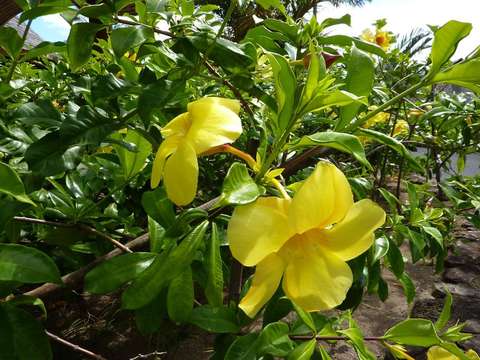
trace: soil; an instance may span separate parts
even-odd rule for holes
[[[480,353],[480,231],[464,220],[460,220],[456,223],[454,237],[456,241],[453,252],[447,257],[444,273],[435,275],[433,266],[425,262],[419,262],[413,265],[409,262],[405,268],[415,284],[417,294],[414,303],[408,306],[400,284],[396,281],[393,274],[385,270],[383,276],[389,285],[389,297],[384,303],[374,295],[366,295],[365,300],[355,312],[354,316],[366,336],[377,336],[382,334],[392,325],[410,316],[427,318],[435,321],[439,315],[443,306],[446,288],[453,294],[453,302],[451,326],[458,321],[467,323],[464,331],[473,333],[476,337],[461,345],[466,349],[473,349]],[[49,316],[46,326],[48,330],[57,335],[105,357],[109,360],[131,360],[150,359],[199,360],[208,359],[212,352],[214,337],[190,326],[182,327],[166,322],[160,336],[144,336],[138,332],[133,316],[129,313],[120,310],[119,295],[99,296],[72,292],[62,300],[50,304],[48,310]],[[329,349],[333,359],[350,360],[357,358],[352,349],[343,342],[338,342]],[[54,360],[65,360],[87,359],[64,346],[54,343]],[[368,347],[381,359],[391,359],[377,342],[369,342]],[[420,360],[425,359],[425,350],[409,349],[414,358]],[[408,250],[402,249],[408,259]]]

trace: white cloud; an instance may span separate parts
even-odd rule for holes
[[[33,30],[39,34],[44,40],[51,41],[61,41],[67,39],[70,29],[70,25],[59,15],[55,14],[51,14],[39,18],[35,20],[32,25]]]
[[[472,23],[474,28],[470,36],[461,42],[455,57],[463,57],[470,53],[476,46],[480,45],[480,4],[480,0],[457,0],[453,2],[449,0],[375,0],[362,7],[341,6],[337,8],[330,5],[323,5],[319,8],[318,15],[319,19],[330,17],[338,17],[348,13],[352,15],[352,28],[342,27],[334,31],[346,33],[353,35],[358,35],[364,29],[371,26],[374,21],[381,18],[386,18],[388,23],[387,29],[395,33],[400,35],[408,33],[415,28],[424,28],[428,25],[441,25],[448,21],[453,19]]]

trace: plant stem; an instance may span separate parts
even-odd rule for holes
[[[308,340],[315,339],[318,341],[346,341],[350,340],[348,337],[344,336],[310,336],[306,335],[308,336],[290,336],[291,339],[298,340]],[[382,337],[364,337],[363,340],[368,341],[383,341],[386,339]]]
[[[13,59],[8,72],[4,80],[4,83],[7,84],[10,82],[13,76],[16,67],[18,63],[27,37],[32,23],[33,19],[29,19],[27,23],[25,30],[22,37],[22,45],[21,49],[17,55]]]
[[[291,198],[281,183],[276,179],[271,179],[270,181],[280,193],[284,199],[291,199]]]
[[[208,150],[200,155],[202,155],[202,156],[215,154],[222,153],[229,153],[245,161],[251,169],[255,170],[257,166],[255,159],[250,155],[230,145],[226,144],[218,146],[217,146]]]
[[[51,339],[68,347],[74,351],[81,353],[93,359],[102,360],[106,360],[105,358],[100,355],[96,354],[91,351],[81,347],[55,335],[46,330],[45,331],[46,335]]]

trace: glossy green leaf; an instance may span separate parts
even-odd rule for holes
[[[23,43],[22,39],[14,28],[4,26],[0,26],[0,48],[3,48],[8,55],[13,59],[19,54],[22,49]]]
[[[441,331],[447,324],[450,319],[451,315],[451,311],[453,299],[451,293],[447,290],[449,289],[445,288],[446,294],[444,305],[440,314],[436,322],[435,323],[435,327],[437,331]]]
[[[13,339],[13,354],[11,343],[5,347],[0,348],[0,358],[6,360],[10,359],[27,360],[49,360],[53,359],[52,354],[47,336],[37,320],[27,312],[21,309],[7,303],[5,304],[0,304],[0,320],[8,320],[0,323],[0,333],[10,330],[10,333],[7,338]]]
[[[42,283],[46,282],[61,283],[60,274],[58,268],[51,258],[44,253],[36,249],[27,246],[15,244],[0,244],[0,281],[16,281],[24,283]]]
[[[142,334],[152,334],[159,331],[164,323],[164,319],[167,319],[167,312],[166,297],[167,289],[163,289],[160,293],[155,299],[145,306],[136,310],[135,311],[135,321],[138,328]]]
[[[119,158],[123,171],[125,179],[128,180],[138,173],[146,165],[146,160],[152,151],[152,147],[149,141],[148,141],[137,131],[129,129],[126,135],[122,137],[122,134],[117,133],[114,138],[126,142],[135,146],[135,151],[131,151],[120,145],[113,145],[114,148]]]
[[[17,173],[8,165],[0,162],[0,193],[4,193],[13,197],[17,200],[21,202],[31,204],[35,206],[35,203],[26,195],[24,185]]]
[[[345,35],[332,35],[330,36],[325,36],[318,38],[319,45],[332,45],[344,47],[346,46],[350,46],[353,44],[359,49],[363,51],[371,53],[377,55],[381,57],[386,57],[385,51],[380,47],[375,44]]]
[[[123,294],[122,299],[122,304],[125,309],[137,309],[144,306],[153,300],[166,285],[189,267],[194,258],[196,251],[202,242],[208,225],[208,221],[204,221],[194,229],[186,236],[176,248],[164,256],[158,255],[154,261],[127,289]]]
[[[316,334],[317,331],[314,320],[311,314],[307,312],[300,307],[292,301],[292,304],[298,316],[303,322],[312,332],[312,333]]]
[[[423,231],[428,234],[437,242],[439,246],[443,249],[444,246],[443,241],[443,236],[442,234],[437,228],[429,226],[422,226]]]
[[[389,248],[389,243],[388,239],[384,237],[380,237],[375,240],[373,248],[373,254],[371,262],[373,264],[375,263],[387,255]]]
[[[315,97],[305,106],[301,110],[300,114],[304,115],[308,113],[322,110],[326,108],[335,107],[340,107],[348,105],[355,103],[362,104],[367,104],[366,98],[357,96],[344,90],[338,90],[328,93],[320,93]]]
[[[350,134],[328,131],[326,132],[320,132],[310,135],[306,135],[299,139],[287,145],[288,150],[296,150],[314,146],[323,146],[336,149],[337,150],[351,154],[356,159],[363,165],[368,168],[372,168],[366,157],[364,149],[362,145],[356,136]]]
[[[302,343],[298,346],[288,355],[287,360],[308,360],[312,357],[315,350],[316,345],[316,341],[317,340],[313,339],[312,340],[306,341]]]
[[[194,308],[190,318],[191,323],[207,331],[215,333],[236,333],[240,330],[234,309],[223,307],[216,307],[209,305],[204,305]]]
[[[167,309],[169,317],[171,320],[177,323],[183,323],[189,320],[191,314],[193,309],[194,297],[194,291],[192,273],[191,267],[187,267],[183,272],[171,281],[168,288],[167,301]]]
[[[155,253],[159,253],[161,251],[164,244],[166,230],[152,218],[148,215],[148,226],[150,245],[150,251]]]
[[[239,163],[234,163],[229,169],[223,183],[222,192],[219,202],[217,203],[219,206],[228,205],[242,205],[250,203],[256,200],[261,195],[264,193],[264,189],[257,185],[254,180],[250,176],[245,164]]]
[[[175,221],[175,214],[172,202],[169,200],[163,187],[159,187],[152,191],[147,191],[142,194],[141,202],[144,209],[149,216],[166,229],[170,227]]]
[[[389,249],[387,255],[388,261],[390,265],[390,268],[397,278],[398,278],[403,274],[405,266],[403,257],[397,245],[391,240],[389,240]]]
[[[122,27],[113,30],[111,34],[111,41],[112,47],[114,52],[117,57],[122,57],[128,50],[136,47],[140,45],[148,39],[153,36],[152,30],[148,28],[144,27]]]
[[[168,1],[166,0],[146,0],[146,10],[149,12],[163,12],[165,9],[166,4],[167,6]]]
[[[300,107],[306,104],[314,97],[319,81],[325,77],[326,72],[326,68],[325,61],[321,55],[321,51],[311,44],[310,47],[310,59],[307,78],[302,94]]]
[[[261,332],[258,341],[258,353],[263,355],[268,354],[278,357],[284,357],[288,355],[294,348],[294,344],[289,335],[289,327],[286,323],[282,322],[275,322],[267,325]]]
[[[475,58],[456,64],[445,70],[436,74],[431,80],[431,83],[448,83],[467,88],[479,94],[480,94],[480,58]]]
[[[440,69],[451,57],[455,52],[460,41],[467,36],[468,36],[472,29],[472,25],[469,23],[465,23],[453,20],[451,20],[435,31],[430,57],[432,64],[429,72],[429,76],[432,76],[438,73]]]
[[[91,23],[77,23],[72,25],[69,36],[67,40],[67,51],[70,64],[73,71],[77,70],[87,62],[90,58],[93,45],[95,41],[96,33],[105,26]]]
[[[39,101],[26,103],[22,105],[16,110],[15,114],[15,118],[19,121],[26,125],[37,125],[47,127],[57,127],[61,125],[62,121],[62,117],[60,113],[53,105],[50,101],[41,100]]]
[[[294,114],[295,106],[296,78],[287,60],[282,56],[271,53],[266,53],[267,56],[272,67],[277,103],[277,125],[280,130],[286,129],[288,125],[292,120]]]
[[[375,73],[375,66],[370,56],[354,47],[353,47],[346,64],[347,76],[345,82],[345,90],[355,95],[368,98],[373,88]],[[348,127],[349,123],[357,114],[362,104],[358,103],[353,103],[340,108],[340,117],[335,128],[337,130],[342,130]]]
[[[39,44],[33,48],[29,49],[21,58],[22,62],[31,60],[46,55],[58,53],[65,54],[67,50],[66,43],[64,42],[50,42],[44,41]]]
[[[37,6],[24,12],[20,15],[19,22],[21,23],[27,20],[31,20],[35,19],[39,17],[53,14],[57,14],[69,10],[68,6]]]
[[[205,289],[205,294],[210,305],[215,306],[221,306],[223,303],[223,290],[224,286],[223,269],[223,265],[220,250],[220,243],[217,225],[212,223],[211,233],[206,262],[207,272],[207,283]]]
[[[100,294],[112,292],[124,284],[134,279],[146,269],[154,260],[155,254],[150,253],[134,252],[136,253],[125,254],[115,257],[102,263],[89,272],[85,277],[85,283],[84,287],[85,291],[94,294]]]
[[[384,338],[389,341],[403,345],[419,346],[424,347],[428,347],[439,344],[441,341],[436,332],[434,325],[430,320],[411,318],[398,323],[391,328],[384,334]]]
[[[401,142],[394,138],[380,132],[369,129],[358,129],[358,133],[380,143],[384,144],[392,149],[407,160],[414,169],[422,173],[424,172],[424,168],[415,160],[413,156],[410,152]]]
[[[101,4],[96,4],[92,5],[84,6],[79,10],[79,14],[91,18],[97,18],[103,16],[111,15],[113,10],[108,4],[104,3],[99,3]]]
[[[397,206],[401,204],[399,199],[393,194],[389,191],[383,188],[379,188],[378,191],[387,202],[389,206],[392,213],[397,213]]]
[[[332,359],[328,353],[322,346],[318,346],[317,349],[321,360],[332,360]]]
[[[251,333],[246,335],[238,337],[235,340],[228,349],[225,355],[224,360],[257,360],[257,354],[258,334],[254,333]]]
[[[375,360],[376,358],[374,354],[367,348],[361,331],[353,320],[350,320],[350,328],[341,331],[339,332],[348,337],[352,344],[356,352],[359,359],[362,360]]]
[[[410,304],[412,303],[415,297],[416,293],[415,285],[408,274],[404,272],[398,279],[402,285],[404,293],[407,299],[407,303]]]

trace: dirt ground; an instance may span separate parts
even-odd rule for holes
[[[445,270],[441,275],[435,274],[431,264],[419,262],[415,265],[407,264],[407,270],[415,285],[417,294],[414,303],[408,306],[401,287],[392,274],[387,271],[383,274],[389,285],[389,298],[383,303],[375,295],[366,295],[366,299],[355,312],[354,316],[366,336],[378,336],[395,323],[404,319],[410,314],[414,317],[422,317],[436,320],[442,308],[445,294],[444,287],[448,288],[454,299],[451,323],[467,321],[467,326],[463,330],[478,335],[465,344],[465,348],[473,348],[480,353],[480,232],[469,223],[461,219],[456,223],[454,236],[456,240],[455,253],[450,254],[446,261]],[[128,312],[120,311],[119,295],[99,296],[92,296],[80,293],[70,293],[68,298],[53,303],[48,310],[49,316],[46,329],[60,336],[104,356],[107,360],[135,360],[146,359],[199,360],[208,359],[212,351],[213,336],[192,327],[177,327],[167,322],[161,336],[146,337],[139,334],[132,316]],[[339,342],[330,349],[332,359],[345,360],[357,359],[353,351],[345,342]],[[86,359],[63,346],[54,344],[55,359],[64,360]],[[368,346],[381,359],[389,359],[381,345],[372,341]],[[414,358],[420,360],[425,359],[425,353],[416,349],[411,349]],[[405,254],[408,259],[408,251],[405,247]]]

